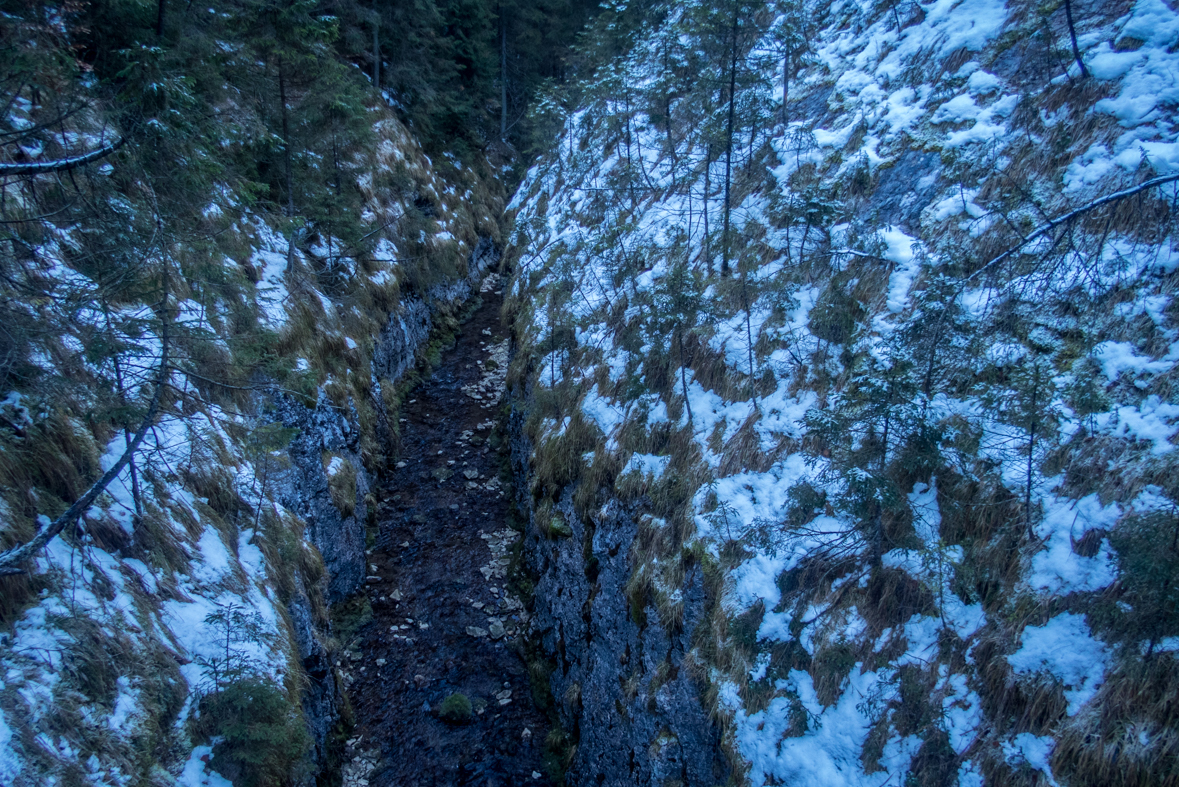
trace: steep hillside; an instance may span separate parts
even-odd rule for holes
[[[570,778],[575,785],[723,781],[706,755],[713,713],[735,774],[754,785],[1179,784],[1179,520],[1176,481],[1176,201],[1179,197],[1179,13],[1164,1],[1035,3],[1009,0],[703,2],[612,5],[583,49],[597,70],[543,105],[564,130],[515,195],[510,312],[515,319],[516,464],[531,486],[519,501],[530,517],[529,558],[538,579],[537,622],[555,663],[554,690],[571,743]]]
[[[0,19],[5,50],[0,87],[0,549],[0,783],[20,785],[63,784],[289,784],[333,778],[349,710],[338,675],[334,617],[365,580],[366,527],[375,515],[374,478],[398,449],[398,410],[419,358],[428,363],[489,267],[496,263],[503,187],[483,152],[428,157],[394,94],[379,94],[345,55],[347,25],[313,4],[215,2],[194,8],[156,4],[5,4]]]

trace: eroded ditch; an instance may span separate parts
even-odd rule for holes
[[[508,339],[499,319],[502,281],[493,274],[482,284],[482,303],[463,327],[454,347],[444,353],[437,371],[410,394],[401,411],[401,457],[382,486],[376,540],[368,554],[367,599],[372,618],[357,629],[339,664],[352,702],[356,726],[346,746],[344,780],[346,787],[450,785],[550,785],[543,763],[547,717],[534,705],[522,638],[530,623],[524,605],[509,588],[510,552],[519,535],[508,526],[510,506],[505,443],[497,432],[508,358]],[[443,702],[458,693],[470,700],[470,718],[457,723],[442,718]]]

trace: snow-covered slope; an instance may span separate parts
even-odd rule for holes
[[[340,151],[350,159],[333,185],[363,205],[361,241],[333,237],[332,213],[298,221],[271,210],[242,182],[216,182],[191,220],[159,193],[175,185],[145,177],[141,163],[156,150],[129,144],[105,162],[64,174],[7,177],[3,185],[4,342],[0,398],[0,547],[26,543],[123,456],[154,396],[159,405],[135,456],[81,518],[0,584],[0,784],[229,784],[309,783],[328,765],[343,706],[328,602],[342,601],[364,582],[366,523],[376,512],[371,479],[394,446],[403,378],[437,326],[451,320],[493,261],[500,199],[487,164],[433,163],[388,106],[374,97],[362,116],[373,147]],[[69,98],[89,102],[42,143],[21,142],[26,157],[47,160],[94,148],[113,123],[84,77]],[[220,106],[218,128],[226,139],[198,151],[204,164],[223,172],[257,122],[242,107]],[[3,123],[9,134],[34,135],[57,105],[32,103],[18,92]],[[144,255],[124,266],[117,249]]]
[[[674,629],[686,568],[702,561],[716,591],[710,620],[695,632],[695,661],[724,723],[734,762],[752,784],[1161,784],[1177,780],[1179,652],[1176,451],[1175,363],[1179,360],[1175,203],[1179,178],[1179,12],[1162,0],[1054,3],[983,0],[710,3],[693,0],[640,14],[620,3],[600,24],[600,41],[632,28],[628,55],[583,79],[567,111],[555,96],[547,111],[564,114],[562,135],[514,198],[518,353],[513,379],[530,394],[527,431],[534,447],[531,510],[543,533],[568,484],[589,535],[605,501],[620,498],[646,524],[632,551],[632,616],[651,603]]]

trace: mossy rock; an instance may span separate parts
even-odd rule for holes
[[[449,724],[464,724],[470,721],[473,715],[472,703],[468,697],[461,693],[455,693],[448,696],[439,706],[438,717]]]
[[[549,526],[549,532],[552,538],[571,538],[573,534],[571,527],[561,518],[555,516],[550,519]]]

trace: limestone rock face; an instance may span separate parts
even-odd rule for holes
[[[570,538],[548,539],[532,521],[526,539],[526,558],[536,576],[534,632],[539,632],[544,648],[557,665],[550,678],[564,729],[575,737],[577,752],[566,778],[575,787],[606,785],[662,785],[673,781],[689,787],[709,787],[727,781],[730,769],[721,752],[719,732],[701,701],[702,688],[682,662],[690,649],[690,637],[705,609],[703,574],[698,567],[688,571],[681,591],[684,603],[682,625],[672,632],[666,629],[650,604],[641,614],[632,614],[626,589],[638,524],[619,501],[610,501],[584,524],[573,509],[571,492],[568,488],[557,507],[573,530]],[[513,464],[518,473],[526,467],[530,450],[520,428],[524,415],[517,410],[513,415]],[[586,572],[586,538],[597,564],[596,572]]]
[[[367,509],[364,500],[372,485],[359,454],[359,432],[355,407],[343,414],[321,394],[315,408],[308,408],[287,397],[278,401],[278,410],[283,426],[299,430],[288,450],[291,466],[285,470],[279,485],[281,503],[305,520],[307,527],[306,536],[320,552],[329,575],[326,596],[329,603],[340,601],[355,592],[364,582],[366,564],[364,552],[364,519]],[[322,457],[325,451],[340,457],[356,470],[356,497],[353,515],[345,517],[332,499]]]

